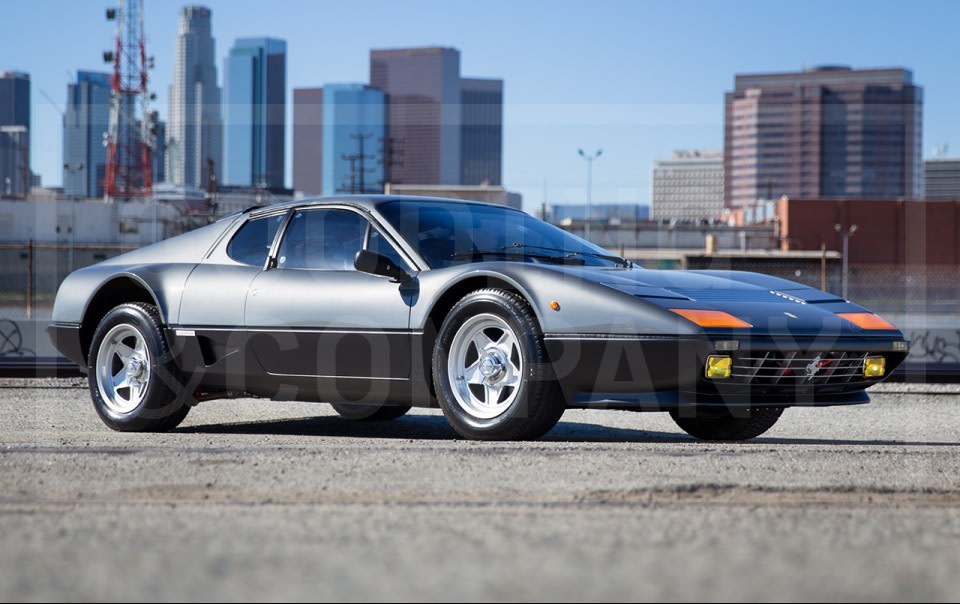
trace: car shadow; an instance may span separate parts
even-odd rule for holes
[[[441,415],[409,415],[396,420],[376,422],[349,421],[336,416],[324,416],[219,424],[207,424],[178,427],[173,432],[191,434],[232,434],[361,438],[421,440],[455,440],[460,438]],[[687,444],[699,442],[684,433],[615,427],[579,422],[562,421],[539,442],[624,443],[664,443]],[[749,441],[725,444],[760,445],[822,445],[845,446],[899,446],[960,448],[960,443],[950,442],[907,441],[875,439],[867,440],[815,438],[791,438],[761,437]]]
[[[441,415],[409,415],[396,420],[375,422],[351,421],[335,416],[306,417],[275,420],[182,426],[172,431],[180,433],[228,434],[264,434],[294,436],[315,436],[429,440],[455,440],[460,438]],[[586,423],[562,421],[540,440],[556,442],[691,442],[692,438],[676,433],[613,427]]]

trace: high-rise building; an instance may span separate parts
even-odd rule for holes
[[[0,71],[0,126],[23,126],[29,129],[30,125],[30,81],[29,74],[15,71]]]
[[[322,88],[294,89],[294,190],[310,195],[326,195],[358,193],[374,194],[383,192],[385,183],[384,148],[386,137],[386,98],[384,92],[362,84],[328,84]]]
[[[385,96],[382,91],[360,84],[329,84],[324,87],[323,100],[322,194],[327,195],[347,193],[382,193],[385,179],[382,151],[386,135],[386,111]]]
[[[286,78],[286,41],[270,38],[238,38],[225,61],[224,76],[224,161],[223,180],[227,185],[282,188],[284,183],[285,159],[285,100]]]
[[[29,74],[11,71],[0,71],[0,195],[23,196],[29,192],[31,179],[29,145],[30,123],[30,83]]]
[[[796,198],[869,198],[874,199],[919,198],[922,186],[921,162],[922,88],[913,84],[911,71],[904,69],[877,69],[855,70],[845,67],[817,67],[800,72],[747,75],[736,75],[734,90],[725,95],[725,203],[736,206],[785,195]]]
[[[78,71],[76,83],[69,83],[67,89],[67,102],[63,119],[63,180],[64,194],[69,197],[84,198],[102,197],[104,193],[104,178],[107,154],[103,136],[108,132],[111,90],[110,73]]]
[[[169,94],[169,113],[166,145],[166,178],[173,184],[206,187],[209,177],[209,167],[212,161],[215,174],[222,174],[221,164],[222,154],[221,91],[217,84],[217,71],[215,61],[215,41],[211,33],[211,10],[202,6],[184,6],[180,12],[179,28],[175,45],[174,72]]]
[[[293,90],[293,190],[309,196],[322,195],[323,123],[323,101],[324,87],[300,88]]]
[[[935,157],[924,161],[924,199],[932,201],[943,200],[955,200],[960,199],[960,158]]]
[[[670,219],[687,220],[709,219],[719,217],[724,207],[724,168],[723,153],[719,151],[693,151],[675,151],[670,159],[659,159],[654,161],[652,177],[651,216],[656,220]]]
[[[372,50],[370,54],[370,85],[388,94],[388,139],[386,143],[387,178],[391,183],[406,184],[457,184],[461,177],[461,143],[460,112],[461,92],[459,51],[453,48],[430,47],[380,50]]]
[[[461,166],[460,185],[501,185],[502,174],[503,80],[496,79],[461,78],[461,146],[460,156]]]

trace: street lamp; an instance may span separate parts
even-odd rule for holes
[[[578,149],[578,154],[587,161],[588,168],[587,179],[587,211],[585,231],[585,239],[590,240],[590,226],[592,218],[592,165],[594,160],[602,155],[602,149],[598,149],[595,153],[591,155],[584,152],[583,149]]]
[[[857,225],[853,223],[845,232],[841,224],[835,224],[834,226],[836,233],[841,233],[842,239],[842,296],[844,300],[848,299],[848,294],[849,244],[849,239],[857,230]]]

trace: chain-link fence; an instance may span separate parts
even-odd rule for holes
[[[128,246],[108,244],[88,245],[81,244],[69,245],[61,244],[25,242],[20,244],[0,243],[0,318],[49,320],[57,289],[64,278],[74,270],[97,263],[135,248]]]
[[[847,299],[880,313],[903,314],[960,315],[960,267],[949,265],[921,265],[851,264],[847,271]],[[820,259],[807,257],[794,259],[724,256],[716,257],[704,255],[687,258],[686,268],[702,270],[735,270],[761,273],[794,281],[841,296],[844,290],[843,264],[839,258]]]
[[[849,299],[881,314],[905,330],[909,338],[923,345],[917,350],[934,362],[960,360],[960,267],[952,266],[871,265],[849,265],[846,279]],[[120,254],[134,248],[115,244],[63,244],[22,242],[18,244],[0,243],[0,356],[29,355],[49,356],[55,354],[44,332],[59,285],[70,272]],[[842,262],[834,256],[825,260],[818,257],[787,259],[780,257],[739,257],[735,255],[697,255],[687,257],[683,263],[659,263],[650,268],[677,268],[751,271],[781,277],[842,296],[844,279]]]

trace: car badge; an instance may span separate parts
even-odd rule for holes
[[[818,354],[805,368],[806,375],[806,379],[811,379],[815,377],[820,370],[821,366],[822,357]]]
[[[785,315],[790,318],[797,319],[798,317],[798,316],[792,313],[788,312],[785,311],[784,314]]]

